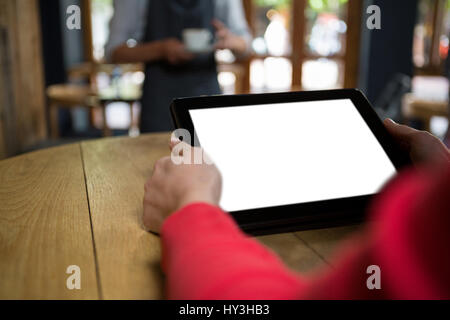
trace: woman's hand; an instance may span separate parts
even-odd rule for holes
[[[247,44],[245,40],[241,37],[234,34],[226,27],[226,25],[217,19],[212,20],[212,24],[216,30],[215,36],[216,38],[215,49],[229,49],[238,54],[244,54],[247,50]]]
[[[169,38],[162,41],[163,46],[163,55],[168,62],[173,65],[178,65],[189,61],[193,59],[194,55],[186,50],[185,46],[182,42],[175,38]]]
[[[439,139],[428,132],[424,131],[420,131],[407,126],[398,124],[389,118],[384,121],[385,126],[389,132],[404,150],[408,152],[412,161],[416,165],[432,162],[450,162],[450,151]]]
[[[197,202],[208,203],[214,205],[218,205],[220,200],[222,184],[221,176],[215,165],[211,164],[183,164],[177,165],[172,161],[171,157],[166,157],[156,161],[152,176],[145,184],[143,223],[152,232],[159,233],[165,219],[178,210],[189,204]],[[190,147],[193,155],[195,149],[184,143],[183,149]],[[181,142],[171,142],[171,151],[176,144]]]

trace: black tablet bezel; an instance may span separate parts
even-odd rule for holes
[[[199,141],[195,133],[189,110],[199,109],[229,107],[310,101],[350,99],[398,171],[403,167],[410,164],[408,156],[402,151],[388,133],[379,117],[361,91],[354,89],[295,92],[240,95],[226,95],[198,97],[175,99],[172,103],[170,108],[175,127],[186,129],[190,132],[193,141]],[[367,195],[348,198],[305,203],[240,211],[230,213],[243,230],[251,234],[265,234],[295,231],[307,229],[329,227],[363,221],[366,207],[373,195]]]

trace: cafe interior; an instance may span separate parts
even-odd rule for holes
[[[229,50],[215,51],[218,81],[223,94],[238,94],[352,88],[358,88],[363,91],[381,118],[388,117],[417,128],[427,130],[442,139],[446,137],[448,125],[448,57],[450,26],[450,2],[446,0],[400,0],[396,1],[330,0],[242,0],[245,17],[252,37],[250,53],[237,57]],[[142,87],[145,77],[143,64],[113,64],[107,58],[105,47],[110,37],[110,20],[115,13],[113,0],[59,0],[49,1],[21,0],[15,1],[1,0],[0,20],[0,89],[0,160],[31,151],[83,140],[114,136],[139,136]],[[377,4],[381,9],[381,29],[370,30],[366,25],[371,14],[365,11],[369,4]],[[79,28],[69,28],[67,24],[73,12],[68,9],[73,5],[78,6],[81,16]]]
[[[111,54],[111,43],[127,25],[136,25],[144,11],[138,7],[147,1],[131,0],[0,0],[0,299],[162,299],[167,297],[160,237],[145,227],[145,197],[160,194],[145,181],[157,176],[155,162],[169,154],[170,129],[150,132],[142,126],[143,114],[159,95],[144,99],[146,78],[153,76],[144,63],[117,63]],[[383,125],[375,115],[430,132],[448,146],[450,141],[449,119],[450,35],[450,0],[216,0],[222,4],[236,4],[228,20],[248,27],[247,49],[244,54],[221,48],[210,52],[215,69],[211,80],[224,95],[252,94],[357,88],[367,97],[377,114],[365,103],[381,134]],[[315,270],[337,270],[333,257],[339,245],[366,227],[366,223],[348,223],[344,223],[293,228],[259,235],[255,239],[270,249],[291,269],[307,274]],[[435,229],[449,228],[445,222],[423,223],[429,236],[412,236],[428,254],[433,254],[443,275],[448,275],[447,238],[435,236]],[[429,218],[446,212],[449,188],[435,188],[424,211]],[[395,255],[392,238],[388,238],[386,253],[401,266],[399,274],[411,275],[408,264]],[[419,287],[415,278],[407,283],[405,297],[429,298]],[[182,274],[191,262],[213,244],[185,255],[177,272]],[[180,222],[176,235],[185,234],[187,245],[199,238],[204,230],[189,234],[190,229]],[[413,206],[414,198],[401,196],[395,199],[406,200],[393,207],[394,216]],[[339,138],[325,137],[323,141],[334,153],[334,157],[322,157],[329,165],[340,151],[334,145]],[[195,291],[205,275],[199,273],[194,282],[172,281]],[[125,37],[121,40],[129,50],[145,40]],[[264,167],[254,181],[259,182],[271,169]],[[354,273],[365,277],[360,283],[366,291],[366,269]],[[164,24],[165,19],[155,12],[151,18]],[[432,247],[423,247],[424,238],[435,241]],[[336,125],[335,117],[318,128]],[[190,83],[197,96],[207,94]],[[370,247],[367,239],[362,237],[355,242]],[[305,190],[313,186],[319,190],[327,184],[312,183]],[[232,261],[247,260],[247,252]],[[212,263],[223,256],[214,252]],[[365,207],[358,211],[358,219],[366,212]],[[332,282],[330,292],[341,288]],[[377,175],[372,168],[361,172]],[[250,193],[245,190],[238,195],[245,198]],[[444,144],[432,138],[442,150]],[[405,183],[422,192],[414,183]],[[155,36],[163,31],[154,27]],[[161,5],[162,1],[152,1],[153,5]],[[345,138],[359,138],[354,133]],[[122,15],[121,22],[111,23]],[[240,175],[238,185],[246,179]],[[274,152],[275,165],[280,166]],[[318,206],[317,212],[328,207]],[[237,26],[225,25],[232,30]]]

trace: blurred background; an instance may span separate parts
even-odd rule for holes
[[[367,96],[381,117],[390,117],[418,128],[428,130],[443,139],[447,136],[449,111],[448,55],[450,28],[450,0],[241,0],[251,35],[251,54],[236,58],[230,50],[220,50],[215,53],[218,69],[218,81],[224,94],[232,94],[348,88],[360,88]],[[109,64],[105,56],[105,46],[110,35],[110,20],[114,13],[113,0],[0,0],[0,159],[37,149],[85,139],[122,135],[136,136],[140,134],[139,121],[141,106],[140,101],[145,74],[143,64]],[[367,7],[374,4],[381,8],[381,30],[369,30],[365,24],[368,18]],[[67,8],[75,4],[81,9],[81,30],[66,28]]]

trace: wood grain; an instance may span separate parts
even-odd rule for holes
[[[295,233],[296,236],[304,242],[307,246],[313,250],[325,261],[329,264],[333,265],[335,253],[338,251],[340,244],[349,239],[356,233],[362,229],[362,225],[356,225],[352,226],[346,226],[342,227],[325,229],[317,230],[311,230],[299,232]]]
[[[292,232],[287,234],[282,234],[259,237],[257,239],[264,245],[271,249],[274,253],[278,255],[285,264],[293,270],[303,273],[311,272],[318,267],[327,267],[324,260],[304,242],[299,240]]]
[[[18,0],[14,1],[0,0],[0,28],[2,44],[0,46],[0,58],[2,66],[0,68],[0,90],[6,90],[0,99],[1,126],[4,131],[3,140],[3,149],[0,153],[7,157],[15,154],[46,138],[46,110],[45,105],[44,82],[39,14],[39,2],[35,0]]]
[[[95,272],[95,261],[83,172],[79,145],[70,145],[27,154],[0,162],[0,299],[98,299],[98,291]],[[81,290],[68,290],[66,286],[67,277],[66,270],[69,265],[78,265],[81,269]]]
[[[349,0],[347,7],[347,32],[345,41],[346,45],[344,63],[344,88],[354,88],[358,86],[359,73],[360,53],[361,33],[362,17],[363,7],[364,9],[363,1],[359,0]]]
[[[164,155],[168,155],[168,134],[161,134],[134,138],[114,138],[82,143],[82,147],[87,180],[88,194],[92,218],[94,237],[96,246],[102,296],[105,299],[154,299],[163,298],[163,275],[160,268],[160,241],[158,237],[145,231],[141,223],[144,191],[143,187],[146,179],[150,175],[155,161]]]

